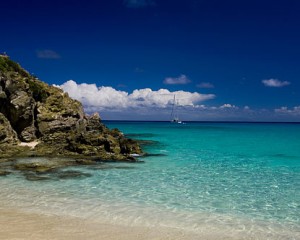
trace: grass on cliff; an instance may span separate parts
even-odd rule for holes
[[[4,56],[0,56],[0,71],[5,72],[3,73],[12,72],[16,72],[20,74],[21,76],[26,77],[30,77],[30,74],[22,68],[21,67],[19,64],[9,59],[8,57]]]
[[[47,88],[45,84],[42,82],[37,80],[32,76],[17,63],[9,59],[9,57],[0,55],[0,72],[1,72],[7,75],[12,74],[13,74],[15,79],[18,79],[20,84],[22,84],[26,83],[29,85],[29,89],[31,90],[33,97],[36,101],[39,101],[44,102],[47,98],[49,95],[47,92]]]
[[[56,87],[50,86],[46,83],[41,81],[35,77],[31,75],[25,70],[17,63],[11,60],[10,60],[8,56],[0,55],[0,72],[4,73],[6,77],[15,81],[15,87],[26,90],[28,87],[35,101],[44,103],[46,108],[46,109],[50,110],[50,113],[61,113],[62,115],[66,114],[67,115],[72,113],[74,114],[80,110],[82,106],[80,102],[72,99],[66,94],[61,90]]]

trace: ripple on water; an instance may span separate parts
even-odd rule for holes
[[[147,140],[154,141],[145,147],[150,154],[145,160],[145,164],[124,164],[114,163],[64,169],[92,175],[64,180],[32,182],[21,179],[12,174],[0,179],[2,188],[0,193],[1,201],[33,211],[38,211],[69,215],[127,225],[171,226],[201,232],[222,232],[229,239],[236,234],[241,234],[239,239],[300,239],[299,174],[299,148],[296,140],[300,138],[296,130],[280,132],[276,135],[277,128],[259,127],[258,131],[254,126],[247,128],[244,124],[240,130],[238,126],[210,128],[197,127],[197,125],[171,128],[167,125],[144,125],[144,130],[134,124],[137,131],[154,132]],[[281,144],[288,139],[289,143]],[[14,185],[14,192],[10,187]]]

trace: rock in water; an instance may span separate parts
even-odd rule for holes
[[[49,85],[32,76],[19,65],[11,60],[6,56],[0,55],[0,155],[5,157],[17,155],[26,156],[63,156],[67,157],[86,156],[101,160],[126,160],[133,161],[131,154],[141,154],[141,149],[137,142],[133,140],[125,138],[121,132],[117,129],[111,130],[106,127],[101,121],[99,114],[95,114],[91,116],[85,115],[82,105],[79,101],[72,99],[60,89]],[[34,149],[19,146],[19,142],[31,142],[38,141],[39,143]]]

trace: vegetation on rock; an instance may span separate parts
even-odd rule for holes
[[[32,76],[19,65],[11,60],[6,56],[0,55],[0,157],[23,156],[48,156],[81,157],[83,156],[98,160],[124,160],[135,161],[131,154],[139,154],[142,152],[140,147],[136,141],[125,138],[121,132],[116,129],[110,130],[102,123],[98,113],[91,116],[85,116],[82,104],[76,100],[72,99],[60,89],[49,85]],[[20,146],[20,142],[38,142],[37,146],[33,148]]]

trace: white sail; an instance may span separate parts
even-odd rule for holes
[[[183,123],[179,120],[178,113],[177,108],[176,108],[178,104],[178,102],[176,102],[176,98],[174,94],[174,96],[173,105],[171,115],[171,122],[176,123]]]

